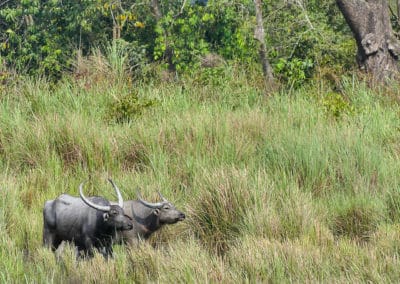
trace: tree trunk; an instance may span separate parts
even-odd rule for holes
[[[357,61],[361,69],[371,74],[376,81],[383,81],[397,76],[399,70],[397,62],[400,54],[400,43],[395,37],[391,26],[388,2],[387,0],[336,0],[338,6],[354,35],[358,48]]]
[[[267,51],[265,41],[265,34],[263,24],[262,9],[262,5],[261,0],[254,0],[255,7],[256,11],[256,18],[257,24],[255,28],[254,37],[255,39],[259,41],[259,54],[263,72],[266,82],[267,83],[274,83],[274,79],[271,66],[267,58]]]

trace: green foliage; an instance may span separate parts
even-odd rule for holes
[[[145,99],[139,98],[138,93],[130,93],[115,101],[110,105],[107,116],[109,120],[114,121],[118,123],[128,122],[139,116],[147,109],[157,104],[157,100]]]
[[[355,108],[349,101],[344,99],[343,95],[339,93],[330,92],[326,94],[325,94],[321,102],[323,106],[327,113],[328,113],[334,116],[332,117],[338,118],[342,117],[344,115],[349,115],[354,114],[355,110]]]
[[[196,73],[194,73],[195,79],[201,84],[216,86],[222,86],[224,82],[224,80],[223,80],[226,76],[227,71],[226,67],[215,67],[213,68],[205,68],[200,70]]]
[[[215,52],[228,59],[242,60],[243,62],[252,63],[257,54],[255,47],[254,40],[251,35],[254,28],[249,20],[251,8],[253,4],[249,1],[209,1],[207,6],[195,5],[186,5],[181,12],[172,9],[167,11],[166,15],[162,18],[156,29],[157,35],[154,53],[154,59],[157,60],[166,56],[167,47],[174,51],[171,57],[172,62],[178,71],[186,71],[199,66],[200,57],[210,52]]]
[[[212,50],[227,59],[239,59],[244,62],[251,64],[257,55],[255,41],[253,37],[254,27],[254,23],[253,18],[254,14],[253,1],[209,1],[203,17],[208,20],[205,24],[206,33],[205,33],[207,42],[212,46]]]
[[[330,1],[303,1],[287,2],[277,0],[273,0],[264,5],[266,20],[269,24],[265,26],[266,39],[271,63],[275,68],[276,75],[281,78],[288,88],[299,87],[318,74],[320,68],[328,68],[334,73],[341,73],[350,69],[354,64],[354,58],[356,47],[348,28],[334,2]]]
[[[297,88],[301,86],[314,76],[320,67],[327,66],[334,72],[348,70],[353,66],[355,45],[344,21],[335,5],[329,2],[317,3],[313,1],[292,3],[275,0],[264,3],[265,30],[268,56],[279,78],[291,88]],[[154,58],[158,60],[164,56],[170,56],[172,62],[178,71],[191,70],[199,65],[199,57],[210,52],[214,52],[229,60],[233,60],[250,65],[258,64],[257,44],[253,37],[255,23],[254,14],[254,3],[250,1],[209,1],[207,6],[185,6],[183,10],[179,11],[170,6],[156,29],[158,35],[155,42]]]
[[[161,18],[157,19],[152,11],[152,4],[144,0],[112,1],[101,0],[95,1],[87,0],[76,3],[63,3],[59,1],[5,1],[0,12],[0,54],[6,61],[8,67],[32,74],[47,75],[58,79],[62,72],[73,69],[73,59],[78,49],[83,57],[90,55],[93,48],[106,45],[113,40],[122,40],[134,47],[128,55],[136,69],[147,62],[143,60],[144,53],[150,61],[166,60],[169,65],[179,72],[189,72],[201,65],[201,57],[210,53],[220,54],[225,60],[238,62],[249,66],[258,65],[258,46],[253,36],[255,24],[254,3],[248,0],[209,0],[206,6],[182,1],[160,1]],[[263,2],[264,25],[269,59],[274,67],[278,77],[290,88],[297,88],[313,78],[320,67],[328,66],[333,72],[348,70],[353,66],[355,46],[348,29],[334,2],[325,1],[294,1],[269,0]]]
[[[310,77],[310,74],[313,67],[313,64],[311,60],[307,59],[303,61],[297,58],[294,58],[290,60],[287,60],[281,57],[276,64],[274,70],[281,80],[285,82],[290,88],[294,87],[295,88],[299,87],[305,83],[306,79]]]
[[[119,78],[123,80],[126,75],[134,75],[138,76],[141,70],[141,66],[145,64],[146,60],[145,55],[145,49],[136,42],[128,42],[122,39],[113,40],[111,43],[106,43],[104,48],[103,46],[105,56],[110,68],[114,74],[115,78]]]
[[[209,47],[204,38],[204,30],[203,25],[208,21],[206,17],[201,17],[201,13],[204,7],[192,7],[185,10],[185,13],[177,19],[174,18],[175,11],[169,11],[167,15],[162,18],[156,31],[158,35],[156,41],[156,46],[154,52],[154,59],[157,60],[163,57],[166,52],[172,52],[167,50],[168,47],[173,50],[172,58],[171,57],[172,63],[178,71],[184,71],[192,67],[198,62],[197,57],[208,52]]]
[[[101,1],[96,1],[86,0],[79,3],[61,3],[57,1],[11,1],[5,4],[0,13],[0,18],[3,22],[0,26],[0,30],[8,30],[0,39],[3,43],[3,47],[1,51],[10,66],[22,71],[27,69],[34,74],[45,74],[51,76],[59,77],[61,72],[71,67],[72,60],[71,56],[76,48],[80,48],[86,51],[92,46],[100,43],[106,38],[104,21],[100,21],[102,16],[99,9],[102,5]]]

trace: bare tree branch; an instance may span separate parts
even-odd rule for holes
[[[184,0],[180,10],[178,14],[177,12],[177,14],[173,16],[173,18],[177,18],[183,14],[183,11],[186,4],[186,0]]]

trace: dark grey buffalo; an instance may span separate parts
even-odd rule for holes
[[[118,204],[112,204],[103,197],[85,197],[82,189],[84,182],[79,185],[80,198],[71,196],[67,194],[63,194],[54,200],[46,201],[43,211],[44,222],[43,239],[44,246],[50,247],[54,251],[58,248],[62,241],[73,242],[78,250],[78,256],[82,251],[84,256],[93,257],[93,248],[95,248],[106,257],[112,256],[112,242],[116,235],[117,231],[133,229],[133,225],[131,220],[128,216],[124,214],[123,205],[123,199],[119,190],[110,178],[109,181],[118,195]]]
[[[123,208],[125,212],[132,219],[133,229],[118,232],[118,239],[128,244],[138,244],[140,240],[144,240],[148,238],[163,226],[167,224],[174,224],[185,219],[185,214],[177,209],[173,204],[166,199],[159,193],[162,202],[152,203],[148,202],[142,199],[140,194],[138,191],[138,200],[133,200],[125,201]]]

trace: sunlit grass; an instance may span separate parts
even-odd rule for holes
[[[0,282],[92,282],[101,283],[162,282],[306,282],[397,282],[400,278],[398,267],[400,254],[399,235],[400,206],[399,199],[399,109],[394,100],[376,93],[355,80],[343,80],[344,93],[352,111],[344,110],[339,116],[320,101],[324,94],[310,88],[287,94],[283,92],[267,97],[244,73],[230,68],[210,86],[203,86],[200,81],[205,77],[195,75],[167,84],[156,80],[147,84],[120,80],[114,84],[103,76],[101,81],[89,85],[75,78],[66,78],[55,85],[43,79],[25,79],[13,83],[0,98]],[[113,177],[126,199],[134,199],[137,186],[145,197],[156,201],[158,189],[188,215],[186,220],[156,233],[147,244],[129,250],[115,244],[115,257],[107,262],[99,255],[88,261],[75,261],[73,248],[66,246],[58,258],[42,246],[42,210],[44,202],[65,192],[77,196],[79,183],[90,177],[87,194],[115,199],[106,177]],[[117,123],[108,117],[107,110],[111,102],[130,93],[132,88],[141,96],[157,100],[157,104],[125,123]]]

